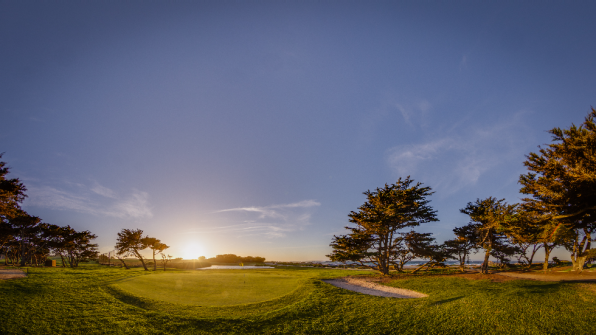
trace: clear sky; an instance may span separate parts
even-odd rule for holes
[[[409,175],[436,191],[431,199],[441,221],[419,227],[418,231],[433,232],[439,241],[452,238],[452,229],[469,221],[459,210],[472,200],[493,196],[519,202],[519,174],[524,173],[523,156],[551,140],[546,130],[581,123],[596,100],[596,30],[593,23],[596,2],[568,1],[390,1],[0,1],[0,149],[14,176],[22,179],[29,191],[23,208],[47,222],[95,232],[102,252],[112,250],[121,228],[138,228],[170,245],[169,254],[186,257],[227,253],[265,257],[270,260],[326,260],[332,235],[342,233],[349,213],[366,201],[362,193]]]

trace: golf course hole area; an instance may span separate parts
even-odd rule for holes
[[[236,271],[232,270],[225,271],[202,271],[178,273],[158,273],[136,277],[114,284],[120,289],[137,296],[171,303],[202,306],[224,306],[255,303],[274,299],[289,294],[301,285],[302,277],[282,275],[267,271],[260,272],[247,270]]]

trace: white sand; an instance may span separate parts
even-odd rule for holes
[[[0,279],[11,279],[27,277],[24,271],[14,269],[16,270],[10,269],[12,270],[0,270]]]
[[[396,288],[378,284],[360,279],[346,277],[337,279],[323,280],[325,282],[334,286],[363,294],[385,297],[398,298],[421,298],[428,296],[425,294],[406,289]]]

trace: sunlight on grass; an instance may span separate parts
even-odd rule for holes
[[[116,286],[123,290],[142,297],[174,303],[205,306],[222,306],[252,303],[269,300],[288,294],[299,286],[300,277],[294,276],[281,275],[268,271],[230,270],[222,271],[203,271],[179,273],[171,273],[155,274],[137,277],[120,282]]]

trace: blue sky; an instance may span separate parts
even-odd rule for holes
[[[96,232],[101,251],[112,251],[118,230],[137,227],[171,245],[170,254],[184,257],[230,253],[259,256],[272,260],[325,260],[333,234],[342,233],[349,213],[366,201],[362,193],[409,175],[437,191],[431,199],[441,221],[419,227],[419,231],[432,232],[441,241],[452,237],[451,229],[469,222],[458,210],[478,198],[493,196],[517,203],[520,198],[518,181],[525,155],[551,140],[546,130],[580,123],[596,101],[596,31],[593,26],[594,2],[450,2],[228,1],[122,2],[90,1],[36,2],[0,1],[0,150],[12,169],[12,176],[22,178],[29,190],[24,209],[48,222]]]

